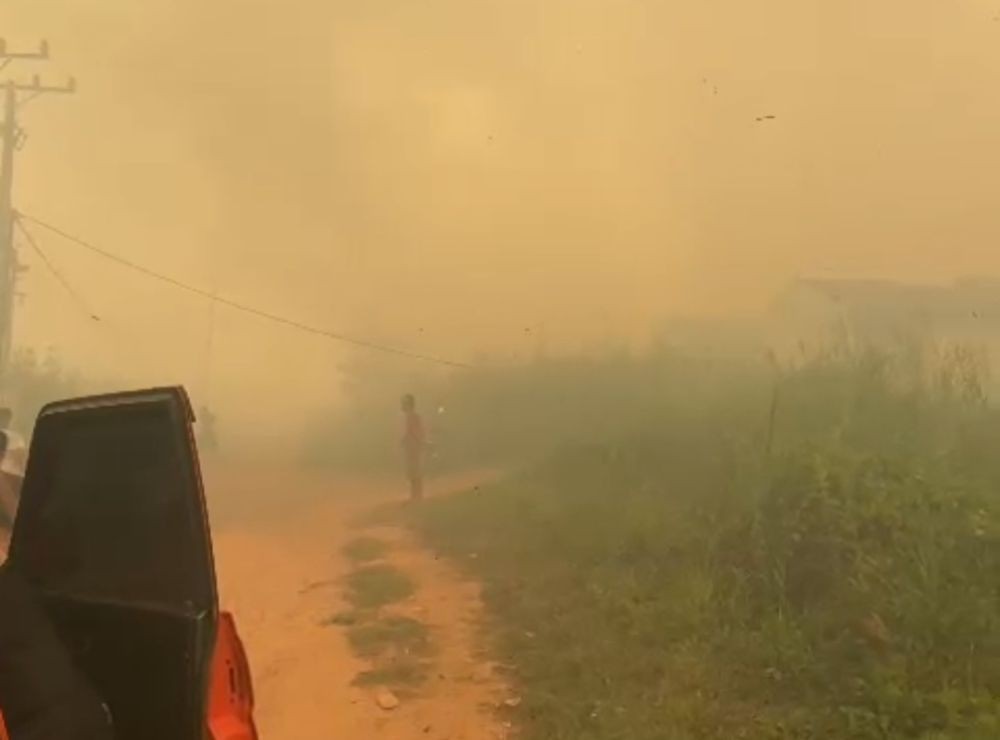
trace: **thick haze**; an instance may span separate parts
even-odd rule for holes
[[[69,72],[80,78],[78,95],[39,98],[23,111],[29,139],[18,160],[16,201],[21,209],[161,272],[293,318],[402,347],[466,359],[481,351],[526,353],[541,332],[552,347],[641,336],[670,313],[753,311],[797,272],[941,280],[967,273],[1000,272],[1000,5],[982,0],[648,0],[146,0],[0,0],[0,31],[12,49],[50,39],[53,62],[13,65],[6,71],[60,83]],[[43,247],[103,321],[91,322],[30,253],[18,344],[52,348],[66,363],[131,384],[183,381],[250,436],[295,426],[304,410],[335,399],[344,347],[219,307],[213,315],[205,301],[119,268],[36,229]]]

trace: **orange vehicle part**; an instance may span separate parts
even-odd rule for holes
[[[233,617],[229,612],[222,612],[220,616],[218,634],[212,664],[212,670],[209,689],[209,704],[207,722],[210,740],[259,740],[253,717],[254,697],[249,665],[242,642],[238,635]],[[0,713],[0,740],[11,740],[1,712]]]
[[[259,740],[253,718],[254,698],[250,670],[242,642],[238,635],[233,617],[230,613],[222,612],[219,619],[218,632],[211,670],[207,724],[211,740]]]

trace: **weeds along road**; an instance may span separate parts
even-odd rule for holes
[[[496,710],[507,697],[497,672],[482,651],[480,629],[481,607],[478,586],[460,577],[453,567],[421,548],[404,528],[391,524],[371,525],[367,513],[393,505],[401,490],[383,483],[341,479],[289,469],[246,469],[209,460],[205,465],[206,488],[213,519],[216,559],[223,607],[234,612],[252,664],[257,698],[257,721],[263,740],[410,740],[493,740],[506,737],[509,731]],[[439,482],[438,490],[461,486],[461,480]]]

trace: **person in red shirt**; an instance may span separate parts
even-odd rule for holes
[[[423,422],[417,410],[415,397],[411,394],[407,394],[402,399],[401,405],[404,418],[404,431],[402,441],[407,476],[409,481],[411,500],[416,501],[423,499],[423,484],[424,460],[427,443]]]

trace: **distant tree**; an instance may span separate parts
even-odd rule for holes
[[[5,376],[0,379],[0,402],[14,410],[14,427],[26,435],[30,434],[35,418],[42,407],[48,403],[78,395],[83,391],[84,383],[78,375],[68,370],[50,350],[41,356],[34,349],[26,348],[15,351]]]

